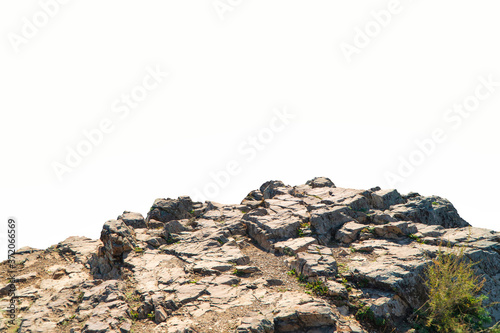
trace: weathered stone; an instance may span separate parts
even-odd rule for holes
[[[14,281],[21,285],[16,292],[22,332],[55,332],[61,329],[78,332],[140,332],[143,326],[154,332],[216,332],[367,332],[374,328],[355,318],[355,310],[346,306],[354,300],[365,303],[377,317],[385,319],[389,329],[408,326],[408,317],[427,300],[422,275],[439,250],[447,250],[447,245],[460,247],[484,283],[482,291],[490,299],[483,301],[495,322],[500,319],[500,288],[500,232],[469,227],[448,201],[437,197],[423,197],[417,194],[401,196],[396,190],[338,188],[326,178],[315,178],[306,184],[292,187],[278,181],[267,182],[246,197],[243,205],[230,205],[213,202],[193,203],[188,197],[156,200],[145,222],[140,214],[127,212],[105,223],[99,241],[81,237],[71,237],[45,251],[27,248],[14,255],[18,273]],[[311,291],[311,296],[303,293],[291,273],[293,268],[302,282],[322,281],[327,290],[328,301]],[[9,302],[7,284],[0,287],[0,307],[5,308]]]
[[[305,299],[302,295],[290,295],[286,300],[278,301],[275,312],[277,312],[274,319],[275,332],[284,332],[307,331],[308,329],[326,327],[333,329],[336,327],[336,318],[328,304],[321,301],[314,301]]]
[[[384,210],[389,208],[394,205],[400,204],[404,204],[405,201],[398,192],[397,190],[393,189],[388,189],[386,190],[379,190],[371,193],[371,197],[372,203],[375,208]]]
[[[334,258],[327,255],[323,255],[300,252],[290,263],[290,267],[296,271],[297,273],[302,274],[308,277],[318,277],[316,276],[331,277],[337,275],[337,264]]]
[[[320,244],[326,245],[330,241],[332,237],[332,233],[341,228],[345,223],[350,222],[354,222],[353,218],[349,216],[349,209],[345,207],[330,207],[324,206],[324,207],[311,211],[311,227],[318,236]]]
[[[299,238],[295,238],[289,239],[285,241],[277,242],[273,244],[274,249],[280,253],[290,254],[294,254],[305,251],[310,245],[314,244],[318,244],[317,239],[312,237],[303,237]]]
[[[355,222],[349,222],[344,224],[341,228],[341,229],[336,232],[335,239],[344,243],[347,244],[351,243],[356,240],[359,234],[362,229],[366,228],[366,225],[357,223]]]
[[[117,220],[123,220],[124,223],[128,226],[132,228],[146,228],[146,225],[144,217],[139,213],[135,213],[127,211],[124,211],[123,214],[117,217]]]
[[[283,194],[287,194],[285,190],[281,190],[286,187],[284,183],[280,181],[269,181],[260,186],[260,191],[262,194],[264,199],[270,199],[277,195]]]
[[[448,200],[435,196],[429,197],[414,197],[409,199],[407,203],[393,206],[391,208],[392,215],[397,219],[404,220],[408,220],[429,225],[439,225],[445,228],[456,228],[469,226],[469,224],[460,217],[452,204]]]
[[[237,327],[236,332],[239,333],[275,333],[274,327],[274,323],[270,320],[265,317],[255,313],[252,317],[246,317],[241,319],[241,324]]]
[[[162,222],[167,222],[173,220],[184,219],[188,219],[194,216],[193,203],[190,197],[182,196],[177,199],[156,199],[147,216],[146,221],[155,220]]]
[[[315,178],[306,182],[306,185],[308,185],[312,187],[312,188],[323,187],[330,187],[335,188],[335,186],[333,182],[328,178],[324,177],[315,177]]]

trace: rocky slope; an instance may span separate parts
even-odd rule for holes
[[[476,262],[475,271],[485,278],[484,292],[491,303],[500,301],[500,232],[472,227],[460,217],[450,201],[436,196],[424,197],[416,193],[401,195],[395,190],[337,188],[328,178],[315,178],[304,185],[288,186],[279,181],[270,181],[250,193],[239,205],[194,202],[188,197],[156,200],[145,218],[139,213],[126,212],[104,224],[99,241],[81,237],[72,237],[46,250],[23,248],[17,252],[14,284],[17,288],[18,325],[21,332],[346,332],[410,332],[410,315],[426,301],[422,273],[442,241],[464,246],[467,257]],[[1,264],[0,309],[6,309],[10,301],[8,296],[7,261]],[[493,320],[500,321],[500,304],[489,307]],[[3,318],[0,332],[15,331]]]

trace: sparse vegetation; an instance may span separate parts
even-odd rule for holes
[[[134,250],[134,252],[139,253],[143,253],[144,251],[144,249],[140,247],[135,247]]]
[[[294,251],[290,248],[289,247],[285,247],[283,250],[283,253],[289,256],[295,256],[295,255]]]
[[[409,238],[422,244],[425,244],[425,241],[424,241],[419,237],[413,234],[409,234],[408,236]]]
[[[491,322],[491,318],[483,305],[483,301],[488,297],[479,294],[485,280],[476,275],[473,268],[475,264],[466,258],[463,247],[456,249],[448,245],[448,250],[444,251],[440,247],[437,255],[425,271],[424,284],[427,289],[428,299],[424,305],[416,314],[416,326],[423,332],[476,332],[483,328],[485,324]]]
[[[237,269],[234,269],[233,274],[234,275],[239,276],[243,276],[246,274],[242,271]]]
[[[139,316],[139,313],[138,312],[134,310],[130,310],[130,316],[133,321],[138,320]]]
[[[363,233],[370,233],[374,234],[375,230],[375,228],[373,227],[367,227],[365,228],[364,228],[360,231]]]
[[[320,280],[317,280],[313,282],[308,282],[305,286],[306,288],[311,290],[314,294],[318,295],[323,296],[328,294],[328,288],[325,284],[324,286],[324,282]]]
[[[382,327],[386,325],[386,321],[384,318],[375,316],[375,315],[372,309],[367,305],[363,303],[360,303],[360,304],[357,311],[355,315],[356,319],[363,322],[368,322],[375,326],[376,327]]]

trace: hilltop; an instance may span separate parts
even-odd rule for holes
[[[289,186],[280,181],[269,181],[247,195],[240,204],[226,205],[213,202],[194,202],[188,197],[156,199],[147,214],[126,211],[117,217],[104,223],[99,240],[76,236],[69,238],[45,250],[22,248],[16,254],[15,280],[8,281],[8,262],[1,262],[0,309],[7,309],[10,299],[7,294],[10,281],[16,286],[18,318],[13,326],[8,327],[5,311],[0,327],[0,332],[58,332],[100,333],[105,332],[264,332],[411,332],[416,310],[422,307],[428,297],[423,278],[425,270],[443,247],[460,247],[484,284],[481,292],[489,298],[484,302],[494,323],[500,319],[500,281],[500,232],[474,227],[462,219],[450,201],[438,196],[423,197],[417,193],[401,194],[396,190],[375,188],[363,190],[336,187],[329,178],[317,177],[300,186]]]

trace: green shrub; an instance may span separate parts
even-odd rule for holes
[[[428,299],[422,309],[422,313],[418,317],[421,324],[427,329],[434,332],[475,332],[484,327],[485,324],[491,321],[491,317],[483,306],[483,302],[487,297],[479,294],[485,280],[477,276],[473,269],[474,263],[468,260],[464,255],[464,248],[457,249],[450,246],[448,251],[443,251],[440,247],[436,257],[425,271],[424,282],[428,295]]]
[[[328,288],[321,280],[317,280],[313,282],[308,282],[305,287],[310,290],[317,295],[323,296],[324,295],[328,294]]]

